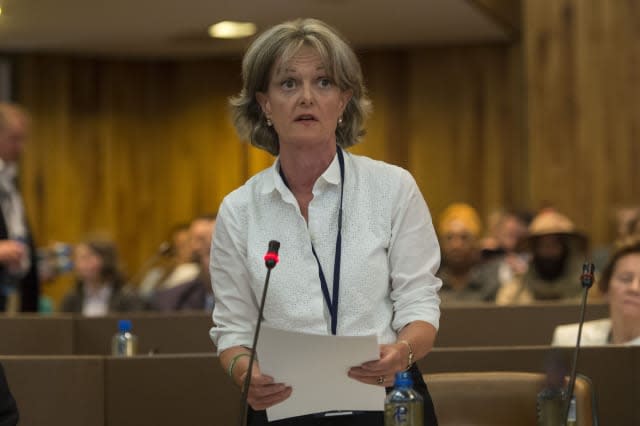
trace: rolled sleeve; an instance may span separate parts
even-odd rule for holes
[[[398,331],[411,322],[419,320],[428,322],[438,329],[440,313],[438,292],[442,284],[440,279],[435,276],[440,264],[440,250],[428,207],[413,177],[405,170],[401,177],[402,190],[398,192],[398,199],[393,208],[392,221],[392,234],[388,257],[390,266],[391,290],[390,296],[395,310],[391,326]]]
[[[210,335],[217,348],[218,354],[231,347],[242,345],[249,347],[252,343],[252,337],[255,320],[258,314],[257,302],[250,285],[250,279],[245,262],[247,251],[241,242],[247,240],[242,238],[243,228],[241,215],[231,207],[226,199],[222,203],[217,219],[216,230],[211,250],[210,269],[215,303],[213,313],[213,326],[210,331]]]

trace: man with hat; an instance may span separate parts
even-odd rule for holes
[[[479,274],[480,254],[479,238],[481,233],[481,222],[479,216],[474,208],[467,204],[461,203],[455,203],[448,206],[439,217],[438,228],[438,235],[442,252],[442,263],[437,275],[442,280],[443,284],[439,294],[443,305],[455,303],[482,302],[493,301],[497,290],[496,286],[488,286]]]
[[[497,304],[521,303],[579,298],[581,291],[581,286],[579,280],[580,271],[587,245],[587,239],[585,235],[576,231],[573,223],[569,218],[553,209],[545,209],[536,216],[529,227],[529,234],[526,243],[531,256],[531,261],[528,269],[523,275],[504,285],[497,294]]]

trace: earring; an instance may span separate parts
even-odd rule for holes
[[[268,116],[266,119],[266,123],[268,127],[271,127],[273,124],[270,118]]]
[[[338,119],[338,125],[341,125],[343,123],[343,119],[341,115]]]

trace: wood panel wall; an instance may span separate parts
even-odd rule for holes
[[[531,201],[534,205],[545,202],[552,203],[575,219],[579,227],[590,233],[595,244],[603,243],[613,237],[610,227],[611,210],[617,205],[640,204],[640,52],[640,1],[562,0],[527,0],[524,5],[525,27],[526,111]]]

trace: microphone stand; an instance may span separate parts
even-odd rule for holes
[[[240,426],[246,425],[248,407],[247,404],[248,394],[252,373],[253,365],[255,360],[257,343],[263,316],[264,307],[269,283],[271,270],[275,267],[279,260],[278,253],[280,245],[278,241],[273,240],[269,242],[268,250],[264,257],[267,272],[261,298],[258,317],[256,323],[256,327],[253,338],[253,342],[250,353],[250,358],[248,367],[243,385],[241,400],[241,413],[239,421]]]
[[[594,280],[595,267],[593,263],[584,262],[581,277],[581,282],[583,290],[579,326],[578,328],[577,341],[574,351],[571,375],[568,383],[567,400],[563,418],[565,422],[568,420],[569,413],[575,385],[577,370],[578,357],[579,353],[582,329],[585,315],[588,292],[592,285]]]

